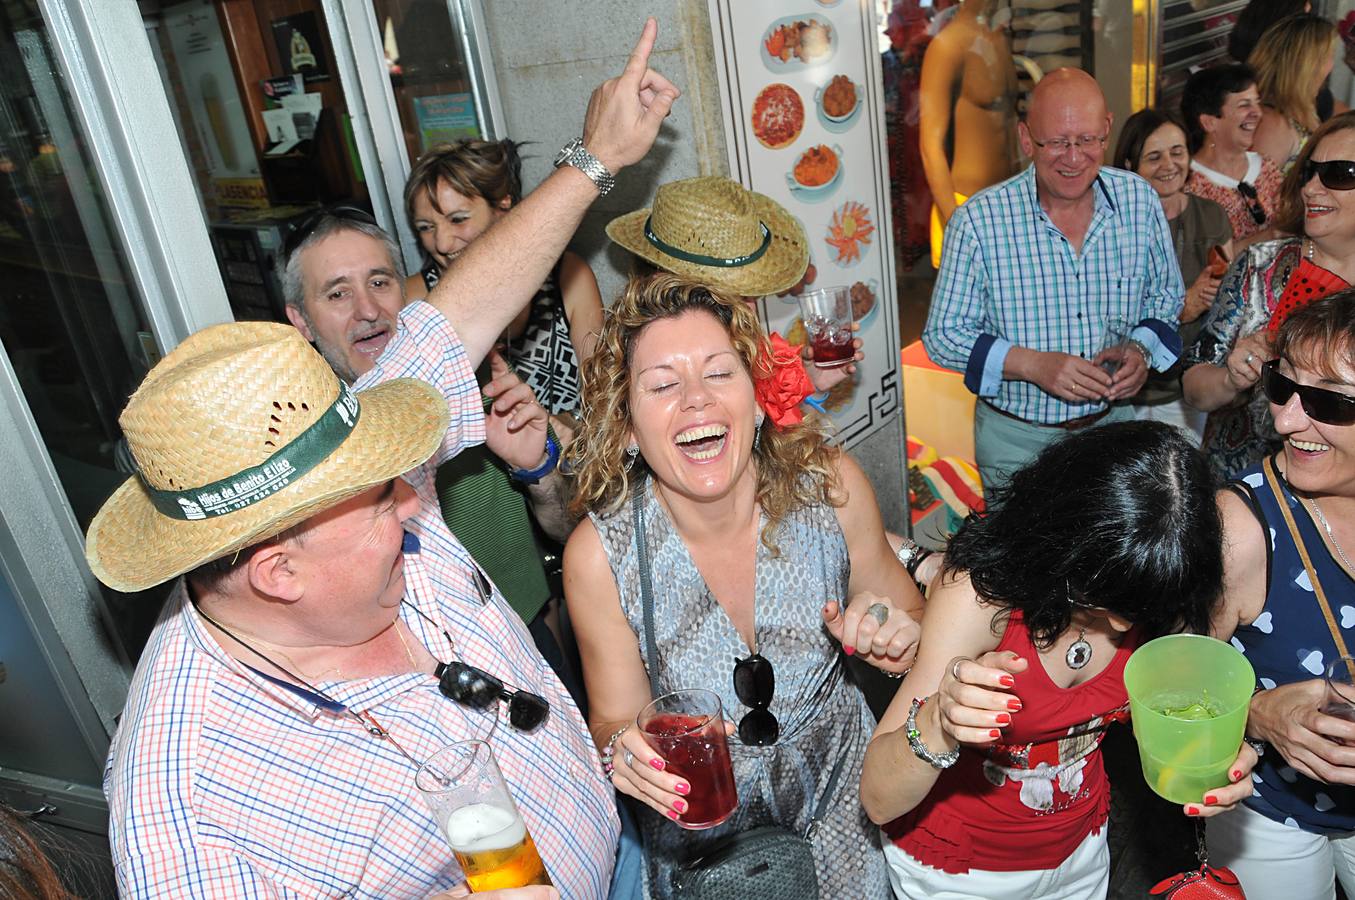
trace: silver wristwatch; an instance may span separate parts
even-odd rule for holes
[[[603,164],[584,147],[581,138],[575,138],[565,145],[554,160],[554,166],[571,165],[583,172],[596,186],[601,197],[605,195],[615,186],[615,177]]]

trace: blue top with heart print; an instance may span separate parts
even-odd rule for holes
[[[1228,485],[1244,498],[1269,534],[1268,589],[1263,611],[1251,624],[1238,628],[1230,642],[1247,656],[1262,688],[1324,677],[1327,665],[1340,655],[1298,551],[1272,489],[1267,485],[1262,467],[1257,464]],[[1355,831],[1355,787],[1315,782],[1291,768],[1277,750],[1268,747],[1253,775],[1255,791],[1245,804],[1273,820],[1314,833],[1329,834]],[[1355,581],[1328,549],[1321,529],[1280,476],[1281,489],[1350,652],[1355,653]]]

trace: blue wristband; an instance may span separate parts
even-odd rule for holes
[[[556,467],[560,458],[561,448],[557,440],[548,432],[546,436],[546,459],[538,468],[527,470],[510,470],[509,475],[513,480],[529,485],[537,484],[540,480],[550,474]]]

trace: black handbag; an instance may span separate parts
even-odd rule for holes
[[[803,833],[799,834],[779,825],[764,825],[731,835],[674,869],[672,879],[673,900],[818,900],[820,893],[811,844],[812,837],[835,792],[845,761],[845,754],[836,761],[826,786]],[[659,696],[659,689],[653,672],[658,656],[654,632],[652,583],[643,511],[645,479],[641,477],[632,492],[632,509],[648,662],[646,667],[653,697]]]

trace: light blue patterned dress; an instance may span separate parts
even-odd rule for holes
[[[782,552],[775,557],[760,540],[757,544],[755,626],[757,648],[775,668],[775,695],[770,707],[780,724],[779,742],[767,747],[745,746],[735,734],[729,741],[740,805],[725,824],[703,832],[684,831],[645,806],[641,818],[652,896],[664,900],[671,895],[670,873],[683,859],[736,832],[771,823],[802,833],[840,755],[846,758],[833,798],[812,839],[822,898],[886,898],[892,897],[878,831],[861,808],[858,791],[862,761],[875,722],[858,687],[847,678],[843,655],[822,624],[822,606],[829,600],[845,601],[850,567],[844,536],[831,506],[815,505],[790,512],[776,529],[774,542]],[[735,661],[750,652],[700,574],[648,481],[645,486],[645,522],[654,594],[657,661],[647,658],[638,567],[630,501],[613,514],[593,517],[644,661],[662,692],[701,687],[719,693],[728,719],[736,722],[749,710],[736,699],[732,678]]]

